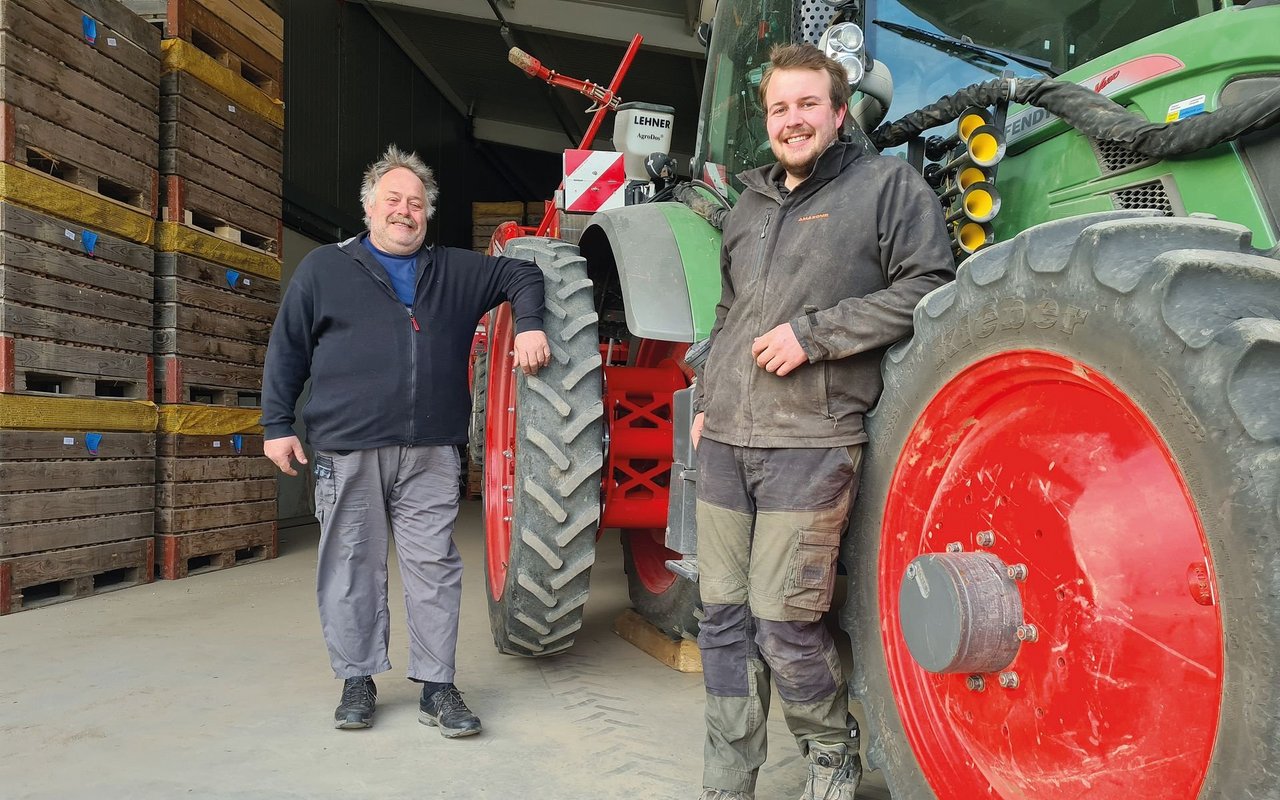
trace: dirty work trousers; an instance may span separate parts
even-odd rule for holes
[[[373,675],[391,669],[389,658],[388,565],[389,539],[394,538],[405,597],[410,649],[407,677],[416,681],[453,682],[455,673],[455,657],[461,594],[462,560],[451,536],[459,507],[460,454],[455,446],[386,446],[380,448],[340,452],[316,451],[314,461],[316,514],[320,522],[317,589],[320,618],[334,673],[339,678]]]
[[[703,438],[698,447],[697,515],[699,584],[705,615],[699,635],[706,693],[706,729],[703,786],[753,793],[759,768],[767,758],[766,723],[770,698],[770,678],[776,683],[784,716],[801,749],[806,755],[811,741],[833,744],[855,742],[845,680],[834,641],[822,618],[831,605],[840,542],[856,492],[862,447],[763,449],[730,446]]]

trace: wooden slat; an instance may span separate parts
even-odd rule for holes
[[[273,479],[250,481],[224,481],[179,483],[161,482],[156,485],[156,506],[166,508],[184,508],[240,502],[250,502],[276,499],[277,481]]]
[[[211,56],[272,96],[279,97],[283,84],[283,42],[271,36],[255,36],[259,31],[253,28],[241,28],[235,21],[214,13],[195,0],[175,0],[171,3],[170,22],[177,21],[180,28],[178,36],[194,43]]]
[[[78,253],[13,236],[1,235],[0,240],[0,264],[7,268],[16,268],[35,275],[106,290],[115,294],[150,301],[154,293],[153,281],[150,275]]]
[[[272,324],[234,315],[214,312],[182,304],[158,303],[155,307],[155,323],[157,328],[170,328],[190,331],[221,339],[227,339],[265,345],[269,338]]]
[[[267,323],[268,330],[278,311],[278,302],[257,300],[245,293],[229,290],[225,284],[219,287],[198,283],[180,278],[162,277],[156,279],[156,302],[176,303],[185,307],[197,308],[247,320]],[[237,281],[237,285],[243,284],[243,274]],[[253,337],[235,337],[257,340]]]
[[[262,117],[239,107],[236,102],[190,73],[177,71],[163,73],[161,83],[160,121],[193,128],[229,144],[255,161],[278,172],[283,169],[283,130]]]
[[[0,233],[11,234],[78,253],[85,253],[84,231],[89,230],[82,224],[59,219],[12,203],[0,202]],[[155,258],[151,248],[122,239],[100,231],[90,230],[96,237],[91,255],[94,259],[111,262],[150,274],[153,270]]]
[[[184,356],[203,360],[224,361],[261,367],[265,362],[266,346],[225,339],[217,339],[192,331],[169,328],[161,328],[154,332],[154,352],[158,355],[169,355]]]
[[[75,185],[36,171],[26,166],[0,163],[0,196],[59,218],[73,218],[94,229],[109,231],[129,240],[143,244],[151,244],[156,230],[156,224],[151,214],[108,197],[88,192]],[[0,128],[0,140],[5,135]]]
[[[60,377],[82,385],[82,390],[68,391],[64,388],[60,393],[92,397],[107,397],[149,400],[154,389],[150,384],[150,370],[149,355],[142,353],[125,353],[19,338],[13,341],[14,358],[11,366],[17,379],[13,381],[14,391],[49,391],[40,387],[41,378]]]
[[[136,459],[132,460],[103,459],[94,461],[0,461],[0,485],[11,491],[31,491],[49,489],[73,489],[147,484],[154,479],[155,466],[152,460]]]
[[[143,511],[154,507],[156,490],[153,485],[59,490],[0,494],[0,525],[8,525]]]
[[[0,301],[0,331],[17,335],[34,336],[96,346],[144,353],[149,352],[152,346],[152,334],[149,323],[142,325],[105,321],[63,312],[8,303]]]
[[[51,102],[48,88],[36,83],[17,73],[7,71],[0,79],[3,86],[1,99],[19,109],[114,150],[153,170],[158,168],[157,131],[139,132],[125,126],[98,111],[75,102],[57,101]],[[29,141],[34,144],[44,144],[52,148],[54,141],[44,142],[34,137],[40,132],[34,130]],[[14,115],[16,129],[21,135],[22,115]]]
[[[165,198],[164,220],[187,224],[194,224],[186,215],[194,213],[207,216],[238,232],[240,242],[273,253],[279,249],[281,203],[278,198],[267,199],[258,207],[251,206],[207,188],[199,183],[174,175],[168,175],[164,180]],[[215,223],[212,228],[205,228],[212,233],[224,235]],[[198,220],[194,220],[195,227],[207,227]]]
[[[0,276],[0,299],[9,302],[38,306],[124,322],[145,327],[150,327],[152,314],[148,302],[131,297],[101,293],[92,293],[72,284],[16,270],[5,270]]]
[[[280,205],[280,192],[275,188],[262,188],[251,183],[240,174],[229,171],[227,164],[218,164],[203,160],[190,153],[173,149],[162,151],[160,155],[161,171],[167,176],[176,175],[186,179],[189,189],[195,184],[263,212],[274,222],[280,215],[276,210]],[[234,154],[226,151],[227,158],[235,158]]]
[[[216,405],[260,405],[262,371],[260,367],[244,366],[199,359],[164,355],[155,357],[155,378],[158,395],[164,403],[200,403],[208,401]],[[213,395],[207,399],[203,397],[206,393]]]
[[[83,12],[64,0],[8,0],[3,5],[0,26],[9,30],[18,37],[52,56],[64,64],[96,79],[106,86],[115,88],[118,93],[135,98],[148,108],[157,108],[159,78],[161,65],[157,52],[149,53],[141,47],[121,46],[119,39],[113,48],[105,41],[111,34],[106,30],[90,48],[83,37]],[[158,52],[159,39],[157,35],[153,41]]]
[[[258,457],[262,455],[263,436],[259,434],[242,434],[239,439],[241,446],[238,451],[235,447],[235,441],[231,435],[212,436],[188,434],[161,434],[157,439],[156,447],[157,457],[242,457],[247,456]]]
[[[46,53],[33,48],[17,36],[7,31],[0,34],[0,64],[4,69],[4,75],[19,74],[48,88],[51,95],[94,109],[125,127],[144,136],[155,137],[157,130],[159,91],[158,86],[153,92],[148,89],[136,94],[107,87],[90,75],[73,69],[68,69]],[[0,87],[7,82],[0,80]]]
[[[282,192],[282,174],[280,170],[268,168],[248,158],[230,144],[211,137],[200,130],[188,127],[179,127],[175,142],[165,141],[160,152],[160,165],[164,174],[180,174],[193,180],[197,180],[197,173],[188,168],[184,169],[186,157],[202,162],[230,175],[271,196],[280,196]],[[166,127],[162,131],[166,141],[172,128]]]
[[[284,109],[280,98],[268,95],[199,50],[193,45],[177,39],[167,39],[162,42],[162,63],[164,71],[184,71],[190,73],[228,97],[238,106],[252,111],[280,128],[284,128]]]
[[[275,252],[268,252],[232,242],[208,232],[174,222],[160,222],[155,225],[156,251],[192,255],[218,265],[232,268],[276,281],[281,278],[281,262]]]
[[[278,550],[277,524],[273,521],[185,534],[162,534],[156,536],[157,575],[165,579],[178,579],[202,572],[217,570],[277,557]]]
[[[0,527],[0,556],[10,556],[54,550],[152,536],[154,528],[154,509],[145,512],[103,517],[92,517]]]
[[[160,32],[147,23],[117,0],[70,0],[71,4],[83,11],[108,28],[108,34],[104,36],[100,35],[96,47],[104,52],[110,53],[112,46],[106,39],[113,33],[120,36],[141,49],[152,57],[158,60],[159,52]]]
[[[232,27],[242,32],[278,61],[284,61],[283,36],[275,34],[262,23],[267,20],[278,20],[280,16],[273,12],[264,4],[256,4],[261,7],[254,14],[245,10],[248,3],[229,0],[201,0],[212,14],[228,22]]]
[[[155,168],[125,156],[112,147],[84,137],[76,132],[15,107],[12,111],[15,153],[5,155],[9,162],[37,166],[47,161],[57,164],[57,176],[87,190],[117,199],[152,214],[157,207],[158,176]],[[104,184],[104,179],[116,185]]]
[[[206,506],[179,509],[171,508],[156,508],[156,533],[180,533],[261,522],[272,522],[278,517],[275,499],[266,501]]]
[[[0,460],[10,462],[46,459],[71,460],[122,459],[138,458],[150,463],[156,452],[156,436],[154,432],[101,432],[95,454],[88,451],[82,430],[22,430],[0,429]]]
[[[156,300],[177,302],[179,298],[175,286],[187,281],[252,298],[267,304],[273,309],[277,308],[281,294],[279,281],[253,274],[244,272],[184,253],[156,253],[155,272],[158,278],[156,293]],[[274,319],[274,312],[264,319]]]
[[[260,447],[254,458],[231,459],[227,458],[157,458],[156,474],[158,482],[212,481],[221,480],[240,480],[275,477],[277,471],[273,464],[262,455]]]
[[[148,538],[0,559],[0,615],[151,582],[153,578],[155,539]]]

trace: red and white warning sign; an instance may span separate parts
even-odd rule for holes
[[[626,178],[623,153],[574,149],[564,151],[564,210],[568,212],[589,213],[625,206]]]

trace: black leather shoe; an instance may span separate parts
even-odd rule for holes
[[[363,729],[371,726],[375,708],[377,691],[373,679],[367,676],[349,678],[345,680],[340,702],[335,712],[335,729]]]
[[[423,724],[440,728],[441,735],[447,738],[455,738],[477,734],[482,730],[479,718],[467,707],[460,693],[453,684],[449,684],[428,697],[425,686],[420,703],[419,721]]]

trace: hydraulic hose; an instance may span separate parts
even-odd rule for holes
[[[671,188],[671,193],[674,198],[708,221],[715,229],[722,230],[723,222],[731,207],[727,199],[712,187],[701,181],[676,184]],[[703,188],[715,198],[714,202],[705,194],[699,191],[697,187]]]
[[[928,129],[954,121],[970,106],[990,106],[1004,100],[1039,107],[1052,113],[1091,139],[1122,143],[1136,153],[1156,160],[1193,153],[1273,125],[1280,121],[1280,86],[1246,102],[1220,108],[1216,111],[1169,123],[1154,123],[1125,109],[1110,99],[1078,84],[1046,78],[1030,79],[998,79],[966,87],[896,121],[880,126],[870,136],[879,150],[903,144]]]

